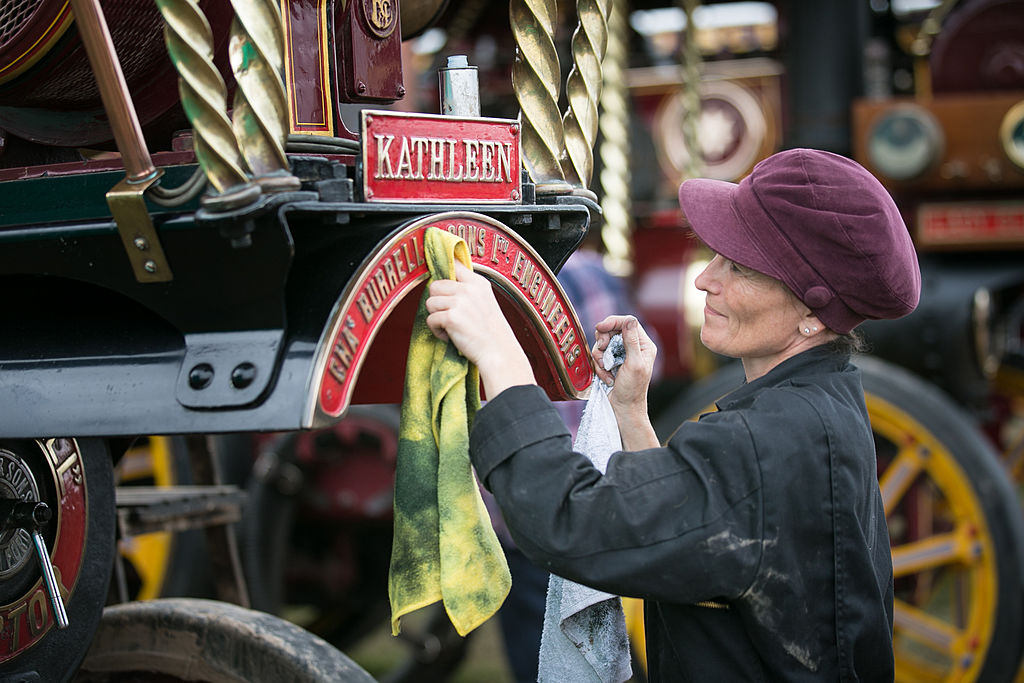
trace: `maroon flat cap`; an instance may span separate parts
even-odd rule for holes
[[[739,184],[707,179],[685,180],[679,188],[679,203],[693,230],[712,250],[733,261],[780,280],[833,331],[845,334],[865,320],[897,318],[914,311],[920,298],[921,278],[916,253],[907,229],[891,196],[869,172],[852,160],[832,153],[809,149],[791,149],[761,160]]]

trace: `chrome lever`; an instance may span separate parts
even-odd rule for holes
[[[10,506],[4,527],[9,528],[15,527],[23,529],[31,534],[37,557],[40,564],[44,585],[53,610],[57,627],[63,629],[68,627],[69,620],[45,542],[40,530],[51,520],[52,512],[48,505],[41,501],[19,501]]]

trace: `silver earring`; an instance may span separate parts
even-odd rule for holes
[[[806,327],[805,327],[803,331],[805,335],[809,335],[810,333],[810,328]]]

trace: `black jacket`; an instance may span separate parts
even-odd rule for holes
[[[471,436],[471,457],[479,475],[494,494],[517,544],[534,562],[563,577],[621,595],[644,598],[649,677],[653,681],[884,681],[893,679],[891,553],[877,480],[873,440],[858,370],[845,358],[820,346],[785,361],[763,377],[742,386],[717,404],[720,410],[683,425],[664,448],[614,454],[603,477],[583,455],[572,453],[570,436],[546,396],[538,387],[513,387],[493,399],[477,415]]]

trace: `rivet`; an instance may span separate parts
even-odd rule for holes
[[[144,270],[149,273],[155,273],[157,270],[157,264],[152,260],[146,260],[143,265]]]
[[[367,87],[365,83],[362,81],[358,81],[357,86],[357,92],[361,94],[365,93],[367,91]]]
[[[212,381],[214,374],[214,369],[209,363],[201,363],[193,367],[190,372],[188,380],[190,387],[195,390],[201,390],[208,386]]]
[[[520,194],[518,190],[512,190],[510,196],[512,200],[517,200],[520,198]]]
[[[406,92],[405,86],[401,84],[397,86],[396,92],[398,97],[401,98],[405,96]]]
[[[252,384],[256,376],[256,368],[251,362],[243,362],[234,368],[231,374],[231,384],[237,389],[244,389]]]
[[[136,248],[141,251],[147,250],[149,246],[148,241],[144,237],[138,236],[134,239],[133,243]]]

